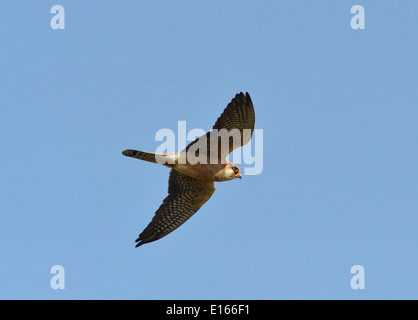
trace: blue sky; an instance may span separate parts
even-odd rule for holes
[[[374,1],[220,1],[5,1],[0,2],[0,131],[2,156],[0,162],[0,299],[418,299],[418,199],[417,140],[418,136],[417,1]],[[263,173],[217,184],[217,191],[201,210],[175,232],[156,242],[134,249],[134,240],[147,225],[167,193],[168,168],[123,157],[120,151],[130,148],[153,152],[159,144],[154,135],[161,128],[177,129],[177,120],[187,120],[187,127],[209,130],[232,97],[239,91],[250,92],[256,112],[256,128],[263,130]],[[65,31],[50,28],[51,6],[58,4],[65,8]],[[351,30],[351,6],[364,5],[366,29]],[[65,290],[52,290],[50,268],[61,264],[65,270]],[[352,290],[350,268],[361,264],[365,270],[365,290]]]

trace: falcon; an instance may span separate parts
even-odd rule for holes
[[[255,120],[255,113],[249,93],[244,94],[241,92],[234,97],[217,120],[211,131],[193,141],[182,152],[170,153],[152,153],[128,149],[121,152],[125,156],[163,165],[171,169],[168,184],[168,195],[156,212],[152,220],[136,240],[136,247],[155,241],[167,235],[179,227],[201,208],[211,197],[215,190],[215,182],[227,181],[242,177],[240,169],[226,158],[230,152],[248,143],[251,139],[254,130]]]

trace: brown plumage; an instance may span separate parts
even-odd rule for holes
[[[178,153],[158,154],[133,150],[125,150],[121,153],[126,156],[164,165],[171,168],[169,180],[168,195],[163,201],[152,220],[136,240],[137,246],[160,239],[180,226],[202,207],[215,191],[215,181],[226,181],[242,177],[239,168],[225,158],[233,150],[244,145],[250,141],[254,129],[255,117],[253,105],[249,94],[241,93],[235,96],[217,120],[211,131],[192,142],[182,151]],[[192,156],[202,156],[199,160],[206,159],[197,163],[191,162]]]

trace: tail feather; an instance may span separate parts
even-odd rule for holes
[[[152,153],[134,150],[128,149],[123,151],[122,150],[122,154],[126,156],[131,157],[150,162],[165,165],[170,167],[176,163],[177,157],[175,153],[171,154],[172,153]]]

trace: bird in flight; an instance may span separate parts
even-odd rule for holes
[[[226,158],[230,152],[248,143],[251,139],[254,130],[255,120],[255,114],[250,95],[241,92],[234,97],[217,120],[211,131],[193,141],[182,152],[170,153],[152,153],[128,149],[121,152],[126,156],[164,165],[171,168],[168,185],[168,195],[156,212],[152,220],[136,240],[136,247],[159,239],[174,231],[194,214],[208,201],[215,191],[215,182],[227,181],[242,177],[240,169]]]

